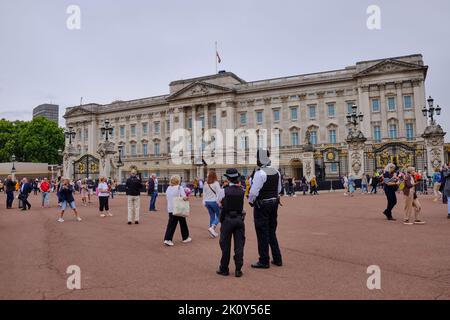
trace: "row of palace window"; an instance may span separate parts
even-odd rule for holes
[[[387,105],[388,111],[395,111],[397,107],[396,97],[387,97]],[[327,103],[327,114],[329,118],[334,118],[336,115],[336,107],[335,103]],[[307,111],[308,109],[308,118],[312,120],[316,119],[317,115],[317,105],[309,105]],[[408,110],[413,108],[412,100],[412,96],[408,95],[409,96],[403,96],[403,105],[404,109]],[[290,121],[297,121],[299,117],[298,107],[290,107]],[[372,102],[372,112],[380,112],[381,108],[380,100],[379,98],[375,98],[371,100]],[[256,112],[256,124],[263,124],[264,118],[264,111],[260,110]],[[272,109],[273,115],[273,122],[280,122],[280,109]],[[241,112],[239,120],[241,125],[247,125],[247,112]],[[347,113],[352,113],[352,107],[356,103],[352,101],[347,103]]]
[[[389,124],[388,129],[388,135],[390,139],[398,139],[398,128],[397,124]],[[414,140],[414,128],[412,123],[406,123],[406,136],[407,140]],[[330,129],[328,132],[328,143],[333,144],[337,144],[337,133],[336,129]],[[291,131],[291,146],[299,146],[300,144],[299,131]],[[381,126],[375,125],[373,128],[373,137],[375,141],[381,141]],[[265,137],[264,135],[257,135],[257,147],[262,148],[267,147]],[[281,134],[278,132],[273,135],[273,147],[281,147]],[[317,130],[310,130],[310,143],[314,145],[318,144]],[[248,136],[242,136],[240,142],[241,149],[249,149],[249,143]],[[160,143],[156,141],[153,145],[153,155],[160,155]],[[137,144],[130,144],[130,156],[137,156]],[[142,153],[145,157],[149,155],[148,143],[142,143]],[[167,152],[170,153],[170,141],[167,141]],[[193,148],[192,143],[188,142],[188,149],[192,150]],[[122,156],[125,156],[125,149],[122,149]],[[202,149],[205,150],[205,143],[202,143]]]

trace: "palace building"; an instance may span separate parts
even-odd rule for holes
[[[78,178],[103,174],[123,180],[134,167],[145,181],[152,172],[163,178],[179,173],[185,182],[204,175],[207,169],[214,168],[220,176],[229,165],[224,161],[200,161],[206,152],[234,158],[239,149],[251,155],[256,149],[249,141],[247,131],[256,132],[256,147],[278,148],[279,154],[277,165],[284,174],[297,178],[317,176],[319,181],[338,180],[344,173],[358,177],[382,168],[390,161],[402,167],[412,165],[421,170],[427,170],[444,162],[444,131],[434,122],[429,126],[422,109],[426,106],[425,83],[428,69],[421,54],[406,56],[359,62],[344,69],[248,82],[231,72],[223,71],[213,75],[174,81],[169,84],[169,94],[128,101],[118,101],[105,105],[93,103],[67,108],[65,116],[67,131],[73,132],[73,139],[67,142],[64,158],[65,174]],[[184,129],[187,135],[194,131],[222,132],[226,142],[206,149],[204,140],[198,150],[190,137],[184,150],[174,149],[176,144],[170,135],[178,129]],[[249,162],[235,164],[243,175],[251,174],[256,164]],[[172,162],[174,155],[183,158],[182,164]],[[357,121],[352,124],[348,115],[355,112]],[[226,136],[226,129],[236,131],[236,135]],[[207,141],[215,143],[214,136]]]

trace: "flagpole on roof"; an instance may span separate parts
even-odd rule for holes
[[[215,60],[215,74],[219,73],[218,72],[218,64],[217,66],[218,61],[217,54],[218,54],[217,41],[215,41],[215,56],[214,54]]]

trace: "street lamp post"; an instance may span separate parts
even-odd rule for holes
[[[105,120],[104,123],[104,127],[100,128],[102,135],[105,135],[105,141],[109,141],[109,135],[112,135],[113,131],[113,129],[110,125],[110,121],[109,120]]]
[[[356,104],[355,106],[354,104],[352,107],[352,112],[347,114],[347,116],[346,116],[348,124],[351,124],[356,130],[357,125],[363,121],[364,115],[360,111],[358,115]]]
[[[65,137],[69,139],[69,145],[73,144],[72,143],[72,140],[75,139],[76,133],[73,129],[72,125],[67,128],[69,129],[64,132],[65,136]]]
[[[12,180],[15,181],[15,175],[16,171],[15,164],[16,157],[14,154],[11,156],[12,166],[11,172],[12,176]]]
[[[118,147],[119,153],[119,157],[118,161],[116,165],[118,167],[119,171],[119,181],[121,184],[122,180],[122,174],[121,169],[124,165],[123,161],[122,160],[123,145],[119,145]]]
[[[425,105],[424,108],[422,110],[424,117],[429,117],[431,121],[431,125],[434,125],[435,123],[434,115],[435,113],[438,117],[441,113],[441,108],[438,104],[435,108],[434,105],[434,99],[430,96],[427,101],[428,105],[428,109]]]

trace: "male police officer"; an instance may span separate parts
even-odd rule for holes
[[[271,164],[269,157],[270,155],[268,151],[259,149],[257,153],[257,163],[258,167],[254,175],[251,188],[249,192],[249,203],[254,209],[254,216],[255,228],[257,235],[259,258],[258,262],[252,264],[252,268],[265,268],[270,268],[269,245],[271,249],[273,259],[271,263],[277,266],[282,266],[282,258],[276,234],[277,222],[277,212],[279,204],[279,195],[282,189],[280,172],[270,166]]]
[[[218,200],[222,202],[222,208],[220,216],[221,227],[220,234],[220,245],[222,252],[222,256],[219,268],[217,274],[225,276],[229,276],[229,267],[232,235],[234,239],[234,259],[236,268],[235,271],[235,277],[241,277],[242,275],[243,258],[245,239],[245,234],[244,213],[243,209],[245,193],[239,183],[240,173],[235,169],[227,169],[225,175],[228,180],[228,184],[219,194]]]

